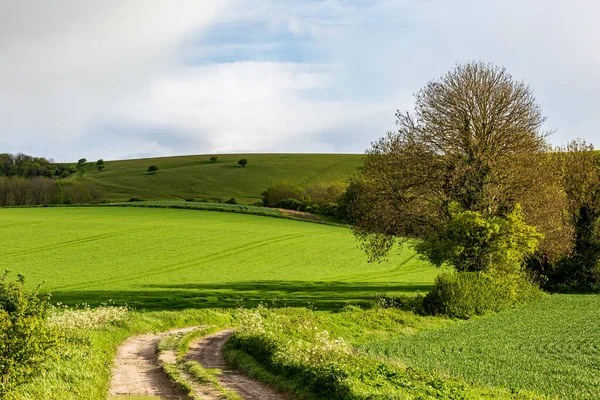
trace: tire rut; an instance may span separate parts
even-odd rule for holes
[[[225,389],[236,393],[246,400],[288,400],[293,399],[289,395],[276,391],[272,388],[260,382],[246,376],[237,371],[229,369],[223,358],[223,347],[233,332],[233,330],[224,330],[194,342],[190,345],[190,349],[185,358],[189,361],[197,361],[206,369],[210,369],[219,371],[216,375],[220,385]]]
[[[186,328],[173,330],[156,334],[146,334],[130,337],[119,346],[113,367],[111,385],[109,391],[109,399],[113,396],[127,395],[154,396],[166,399],[184,399],[185,397],[170,380],[158,364],[156,349],[160,340],[166,336],[181,333],[187,333],[199,327]]]

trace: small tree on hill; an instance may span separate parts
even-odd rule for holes
[[[82,158],[78,160],[77,165],[78,168],[82,167],[87,163],[87,159],[86,158]]]
[[[241,158],[243,159],[238,160],[238,164],[242,166],[243,167],[245,167],[247,165],[248,161],[246,158]]]
[[[99,159],[99,161],[98,159],[96,163],[97,169],[98,170],[103,170],[105,168],[104,161],[103,159]]]
[[[152,165],[148,168],[147,172],[152,173],[158,171],[159,169],[156,165]]]
[[[219,157],[217,156],[211,156],[209,160],[211,164],[212,163],[216,163]]]

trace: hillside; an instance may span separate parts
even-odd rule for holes
[[[251,204],[260,200],[262,192],[270,185],[279,181],[286,181],[299,185],[307,185],[319,182],[344,182],[356,172],[357,167],[362,164],[362,156],[358,154],[220,154],[217,163],[211,163],[209,159],[213,155],[197,155],[112,161],[106,161],[104,170],[98,171],[93,163],[88,164],[79,179],[92,183],[102,190],[106,199],[110,201],[123,201],[135,197],[147,200],[182,200],[190,198],[198,200],[204,199],[214,201],[232,198],[243,204]],[[249,161],[246,167],[239,166],[236,161],[244,157]],[[156,165],[160,170],[153,173],[146,172],[151,165]]]

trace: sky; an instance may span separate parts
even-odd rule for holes
[[[369,144],[395,128],[395,112],[413,110],[415,93],[430,80],[437,79],[460,62],[482,61],[504,66],[513,77],[530,85],[547,119],[543,129],[553,132],[549,141],[558,146],[579,137],[600,147],[600,130],[596,121],[600,110],[600,2],[593,0],[355,0],[349,1],[175,0],[0,0],[0,152],[19,152],[64,161],[131,158],[191,154],[281,152],[339,153],[363,153]]]

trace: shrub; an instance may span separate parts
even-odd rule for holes
[[[217,156],[211,156],[209,160],[210,163],[216,163],[219,157]]]
[[[299,187],[293,184],[286,182],[280,182],[273,185],[266,190],[262,194],[263,206],[270,207],[281,207],[282,202],[287,199],[297,199],[298,201],[303,200],[304,196],[303,190]]]
[[[147,172],[151,172],[150,173],[158,171],[159,169],[156,165],[152,165],[148,168]]]
[[[423,307],[426,312],[433,315],[442,314],[452,317],[466,319],[476,315],[482,315],[511,308],[523,303],[541,298],[543,293],[524,272],[509,273],[494,270],[487,272],[449,272],[439,275],[436,279],[434,288],[423,298]]]
[[[231,198],[225,201],[224,202],[224,203],[229,204],[237,204],[237,202],[235,198]]]
[[[7,270],[0,280],[0,398],[4,398],[5,394],[17,385],[24,383],[32,376],[41,371],[43,361],[51,355],[52,349],[56,344],[56,333],[47,323],[46,318],[50,309],[49,295],[39,296],[39,285],[36,289],[29,291],[24,288],[24,277],[20,274],[15,282],[7,280],[8,272]]]
[[[138,197],[132,197],[127,201],[130,202],[137,202],[144,201],[144,200]]]
[[[243,167],[245,167],[247,165],[248,161],[246,158],[241,158],[243,159],[238,160],[238,164],[242,166]]]

